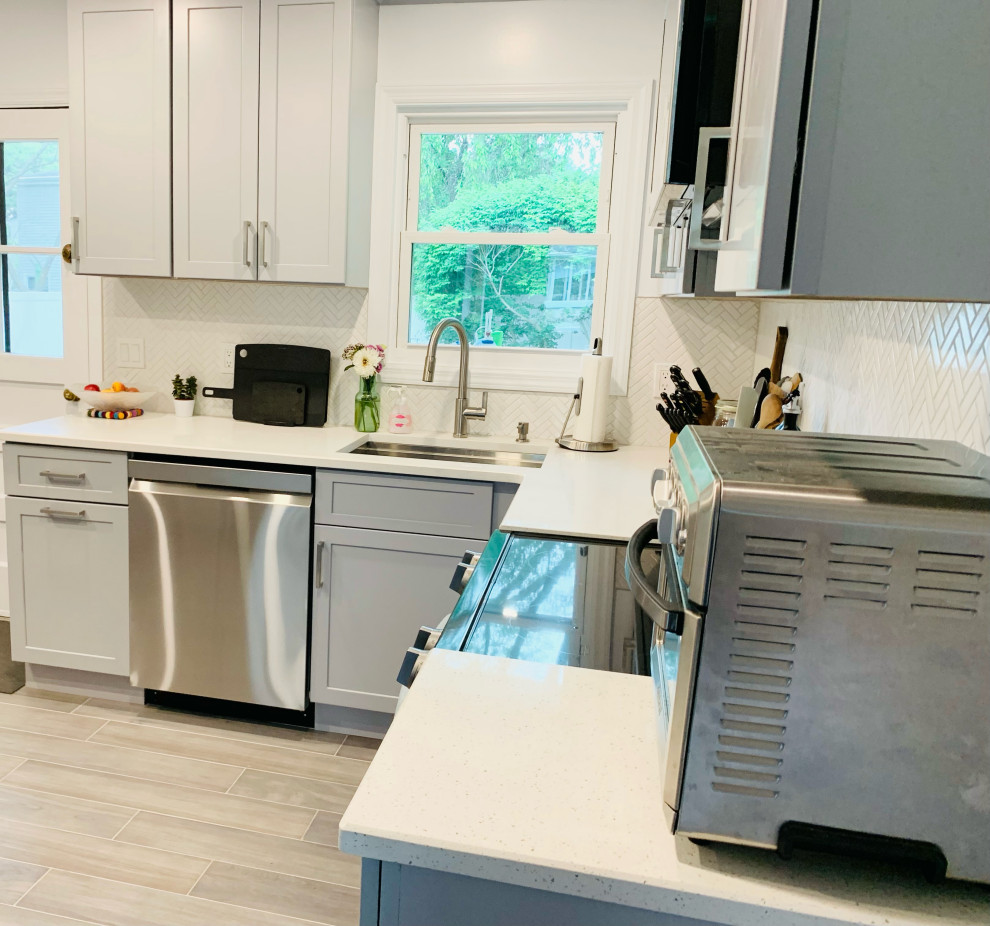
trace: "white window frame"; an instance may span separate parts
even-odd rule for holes
[[[500,237],[495,233],[416,232],[410,193],[418,190],[418,165],[412,165],[410,141],[414,132],[445,126],[455,132],[502,128],[513,131],[562,131],[614,130],[614,146],[603,144],[601,191],[610,201],[599,209],[599,226],[593,234],[562,233],[506,236],[514,243],[595,244],[599,247],[591,335],[603,337],[606,354],[613,356],[612,394],[626,394],[639,257],[639,232],[643,221],[652,85],[622,84],[617,85],[497,87],[380,87],[377,92],[371,229],[372,247],[368,309],[368,340],[388,347],[384,379],[392,383],[421,383],[426,345],[407,345],[411,244],[419,239],[491,243]],[[502,347],[471,349],[471,388],[547,392],[574,392],[579,374],[581,351]],[[457,347],[443,346],[438,353],[435,384],[448,386],[457,384]],[[610,190],[604,173],[611,165]]]
[[[102,363],[101,306],[100,280],[76,276],[67,264],[59,258],[62,275],[62,319],[63,355],[60,359],[7,354],[0,350],[0,382],[59,384],[87,382],[94,377],[99,378]],[[69,116],[66,108],[44,109],[0,109],[0,139],[7,141],[57,140],[59,144],[60,225],[61,241],[71,241],[70,191],[69,186]],[[11,246],[0,247],[0,251],[10,254],[48,252],[59,255],[61,247],[46,248]]]

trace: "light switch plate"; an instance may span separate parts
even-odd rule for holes
[[[144,342],[142,338],[118,338],[116,342],[116,364],[118,368],[145,369]]]

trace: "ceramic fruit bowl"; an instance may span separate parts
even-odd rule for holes
[[[84,402],[92,407],[102,411],[125,411],[140,408],[151,400],[158,393],[143,391],[104,391],[86,390],[84,384],[71,384],[67,388]]]

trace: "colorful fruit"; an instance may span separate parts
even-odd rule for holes
[[[136,393],[140,391],[137,387],[125,387],[124,391]]]
[[[100,387],[97,384],[92,383],[85,385],[84,390],[87,391],[100,391]]]
[[[111,391],[116,392],[120,392],[125,391],[126,386],[125,388],[124,384],[118,381],[114,381],[111,386]]]
[[[73,393],[70,389],[66,388],[63,392],[63,396],[66,401],[74,402],[79,401],[79,397]]]

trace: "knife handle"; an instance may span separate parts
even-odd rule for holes
[[[715,398],[715,394],[711,388],[708,381],[700,367],[696,367],[691,371],[702,393],[707,401],[712,402]]]

